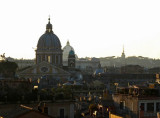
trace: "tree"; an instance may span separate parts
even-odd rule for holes
[[[17,71],[18,66],[15,62],[3,61],[1,62],[0,63],[0,74],[1,72],[2,76],[7,77],[14,77],[15,75],[16,69]]]

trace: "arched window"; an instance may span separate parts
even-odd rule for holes
[[[48,59],[47,59],[50,64],[51,62],[51,58],[52,57],[48,56]]]

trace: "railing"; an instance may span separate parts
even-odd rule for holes
[[[150,112],[144,112],[144,116],[147,117],[156,116],[157,114],[158,113]]]

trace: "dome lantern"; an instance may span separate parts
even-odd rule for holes
[[[68,40],[66,45],[70,46],[69,40]]]
[[[51,33],[49,32],[53,33],[52,28],[52,24],[50,22],[50,16],[48,19],[48,24],[46,26],[46,33],[48,32]]]

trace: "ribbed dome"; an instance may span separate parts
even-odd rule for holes
[[[50,22],[50,18],[47,20],[49,20],[48,24],[46,26],[46,31],[39,39],[37,46],[37,50],[46,49],[61,49],[61,44],[59,38],[53,33],[52,28],[52,24]]]
[[[46,33],[42,35],[39,39],[37,46],[37,49],[61,49],[61,44],[59,38],[52,32],[46,32]]]

